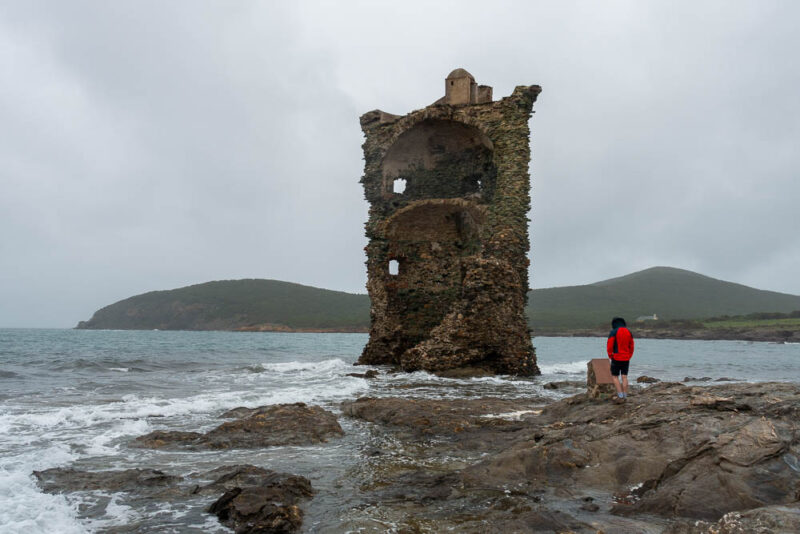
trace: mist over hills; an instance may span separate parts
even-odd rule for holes
[[[131,297],[100,309],[87,321],[80,322],[76,328],[85,329],[233,330],[298,331],[366,331],[369,326],[369,300],[367,296],[323,289],[275,280],[245,279],[209,282],[171,290],[155,291]],[[615,314],[633,320],[638,316],[656,314],[662,319],[698,319],[727,315],[742,315],[760,312],[789,312],[800,309],[800,296],[758,289],[709,277],[689,271],[670,267],[655,267],[627,275],[586,285],[538,289],[530,291],[527,312],[533,330],[588,328],[606,324]]]

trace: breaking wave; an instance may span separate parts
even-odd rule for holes
[[[585,373],[587,369],[587,360],[582,360],[578,361],[575,361],[563,363],[547,364],[540,364],[539,367],[543,375],[570,375],[574,374]]]

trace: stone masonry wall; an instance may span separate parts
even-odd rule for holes
[[[363,115],[365,172],[362,181],[370,209],[366,225],[368,289],[371,300],[371,336],[358,363],[398,365],[407,370],[441,371],[469,366],[501,374],[533,375],[539,373],[524,312],[528,288],[528,213],[530,205],[528,165],[530,157],[528,121],[540,86],[518,86],[509,98],[472,104],[448,104],[446,99],[401,117],[376,110]],[[390,274],[389,262],[397,262],[399,273]],[[461,68],[448,76],[448,81],[464,72]],[[402,192],[395,192],[397,181],[406,187]]]

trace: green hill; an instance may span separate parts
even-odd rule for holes
[[[123,300],[98,310],[89,321],[79,323],[78,329],[150,329],[173,330],[236,330],[240,329],[267,330],[295,329],[300,330],[358,330],[368,327],[369,315],[369,300],[367,296],[327,290],[282,281],[253,279],[216,281],[170,290],[150,292]]]
[[[757,312],[789,312],[800,309],[800,296],[756,289],[739,284],[719,280],[685,270],[667,267],[655,267],[624,276],[587,285],[539,289],[532,292],[528,310],[529,319],[535,329],[586,328],[608,323],[613,316],[619,315],[633,322],[638,316],[657,314],[660,319],[694,319],[730,315],[744,315]]]
[[[132,297],[98,310],[90,320],[79,323],[78,328],[99,329],[231,330],[317,330],[364,331],[369,326],[369,300],[367,296],[327,290],[280,281],[249,279],[211,282],[167,291],[156,291]],[[761,290],[715,279],[685,270],[665,267],[656,267],[628,275],[587,285],[541,289],[531,291],[527,313],[534,330],[563,330],[594,327],[607,324],[612,316],[619,315],[631,321],[642,315],[656,314],[662,319],[695,319],[762,312],[789,312],[800,309],[800,296]]]

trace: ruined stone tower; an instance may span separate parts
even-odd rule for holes
[[[528,287],[529,242],[527,227],[530,199],[528,122],[534,102],[542,89],[538,86],[517,86],[511,96],[492,102],[492,87],[478,85],[467,71],[457,68],[445,79],[445,96],[426,108],[399,117],[376,110],[363,115],[365,171],[362,181],[370,208],[366,231],[369,242],[367,248],[368,290],[371,301],[371,336],[358,363],[367,364],[396,364],[407,370],[443,371],[451,368],[474,367],[497,373],[525,375],[539,374],[524,311]]]

